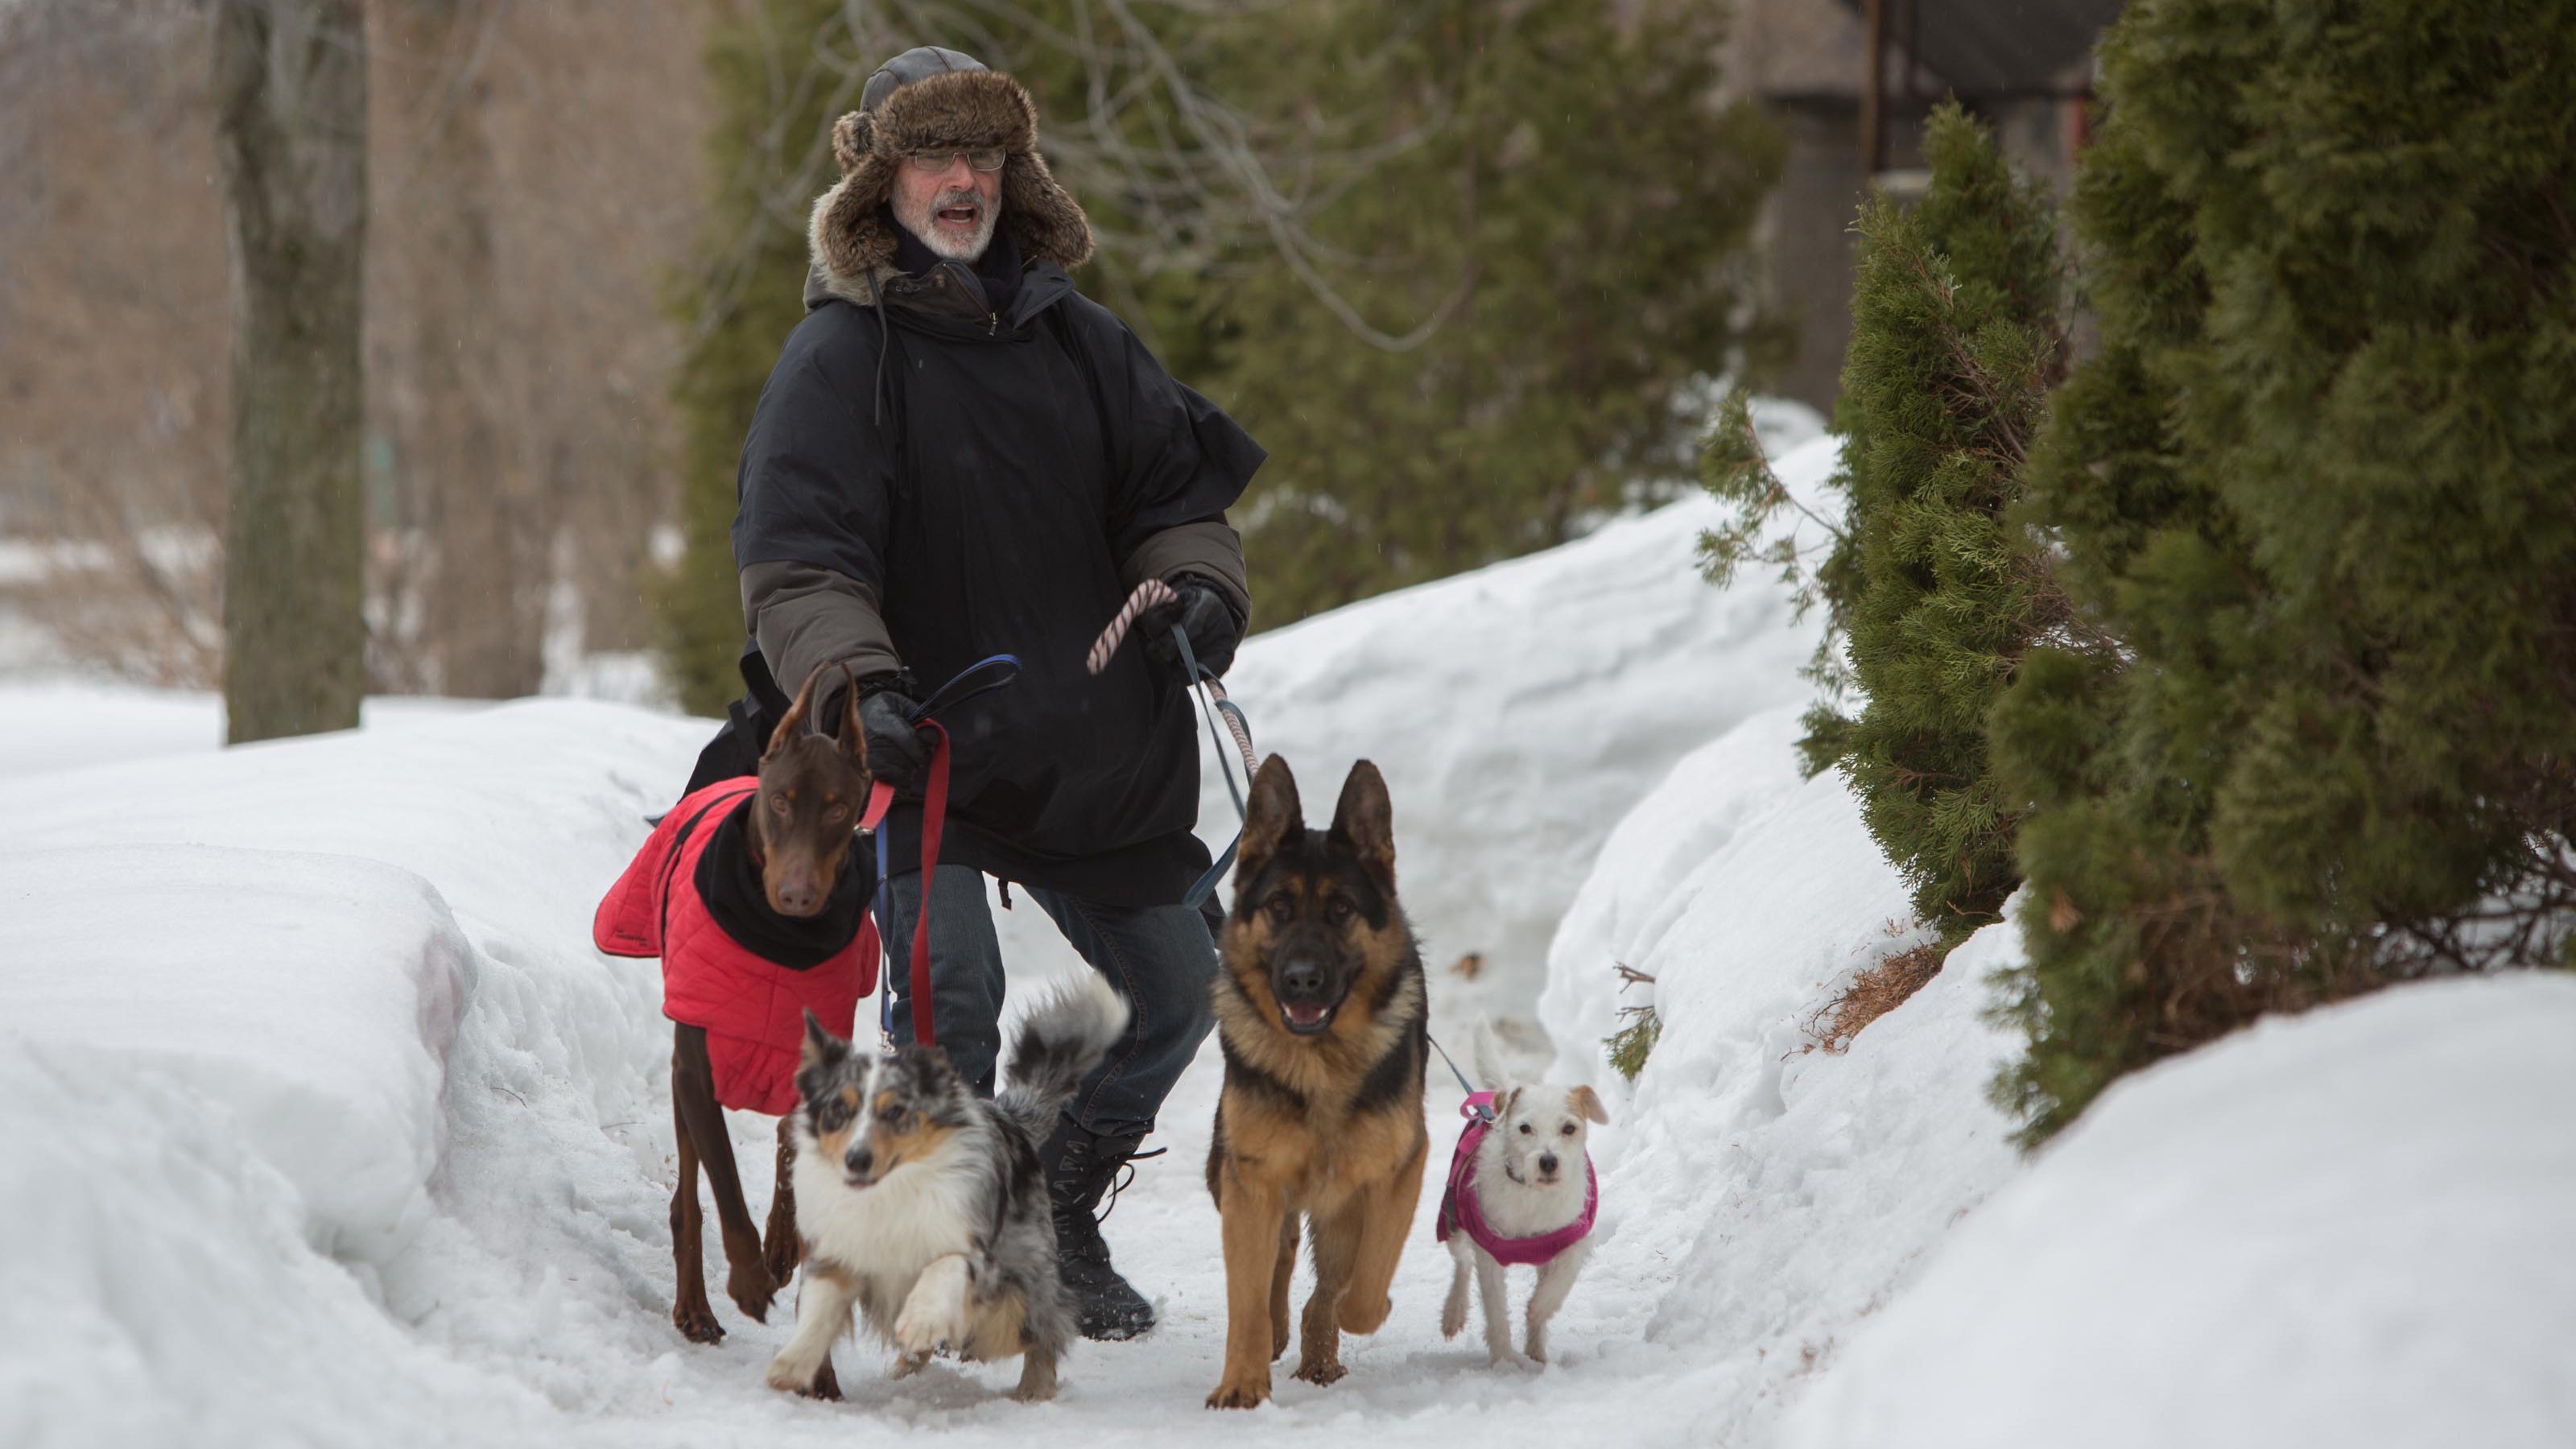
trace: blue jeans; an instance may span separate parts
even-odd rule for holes
[[[1023,887],[1086,962],[1102,973],[1132,1008],[1130,1025],[1099,1067],[1086,1078],[1063,1115],[1089,1132],[1113,1136],[1151,1132],[1158,1108],[1213,1026],[1211,993],[1218,957],[1205,917],[1179,904],[1145,908],[1112,907],[1052,890]],[[949,863],[934,875],[930,945],[931,993],[936,1043],[977,1095],[990,1097],[995,1084],[1006,973],[980,872]],[[922,874],[915,870],[890,877],[884,899],[889,920],[881,921],[893,991],[891,1030],[896,1043],[913,1041],[909,989],[911,934],[919,912]]]

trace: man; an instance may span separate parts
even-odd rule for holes
[[[1224,672],[1250,610],[1239,538],[1223,519],[1265,454],[1229,417],[1169,376],[1115,316],[1076,293],[1068,275],[1093,249],[1087,221],[1035,151],[1035,108],[1017,82],[956,51],[920,47],[876,71],[833,136],[843,178],[814,206],[806,318],[789,338],[761,397],[742,455],[734,543],[751,642],[744,669],[755,690],[700,771],[738,769],[761,737],[758,703],[822,667],[846,665],[857,682],[871,770],[900,792],[888,830],[886,950],[901,964],[923,913],[919,803],[931,738],[909,719],[926,692],[985,655],[1014,653],[1024,668],[1015,684],[940,714],[954,744],[948,815],[929,910],[936,1041],[979,1093],[993,1090],[1004,974],[983,877],[1017,884],[1132,1004],[1133,1023],[1044,1144],[1065,1274],[1087,1336],[1127,1338],[1152,1326],[1152,1308],[1114,1269],[1094,1213],[1106,1187],[1154,1125],[1158,1107],[1208,1031],[1214,948],[1207,919],[1179,903],[1209,858],[1191,832],[1199,793],[1193,718],[1170,627],[1182,626],[1201,665]],[[1096,678],[1082,664],[1092,640],[1144,578],[1167,580],[1181,599],[1139,623],[1146,649],[1123,649]],[[916,1003],[904,995],[890,1025],[905,1040]]]

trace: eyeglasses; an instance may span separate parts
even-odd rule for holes
[[[1008,154],[1002,148],[978,150],[910,153],[906,159],[931,171],[944,173],[961,157],[976,172],[990,173],[1002,170]]]

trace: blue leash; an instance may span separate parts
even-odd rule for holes
[[[1458,1082],[1464,1095],[1469,1099],[1468,1106],[1474,1115],[1489,1125],[1497,1119],[1497,1113],[1492,1109],[1489,1093],[1487,1102],[1479,1104],[1474,1101],[1480,1094],[1459,1069],[1447,1052],[1425,1029],[1425,1039],[1440,1056]]]

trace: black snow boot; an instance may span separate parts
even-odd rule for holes
[[[1136,1154],[1144,1134],[1102,1136],[1060,1119],[1055,1133],[1039,1150],[1047,1172],[1062,1280],[1074,1303],[1078,1327],[1084,1337],[1097,1340],[1122,1340],[1139,1336],[1155,1326],[1153,1307],[1114,1269],[1100,1225],[1099,1201],[1108,1193],[1114,1206],[1113,1180]]]

